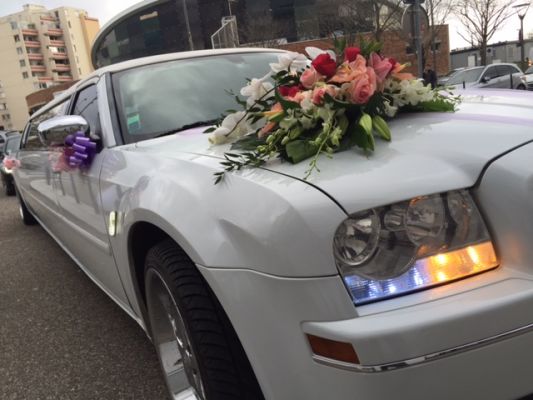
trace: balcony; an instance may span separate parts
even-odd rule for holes
[[[52,81],[52,77],[44,76],[39,76],[38,79],[39,82],[47,82]]]
[[[42,15],[41,14],[40,19],[44,21],[49,21],[56,22],[57,19],[54,17],[52,16]]]
[[[63,30],[59,28],[49,28],[48,27],[47,32],[50,36],[59,36],[63,35]]]
[[[30,70],[33,72],[46,72],[46,66],[42,65],[30,65]]]
[[[63,60],[68,59],[68,57],[67,53],[63,53],[57,52],[52,51],[51,53],[51,57],[54,59]]]
[[[27,48],[40,48],[41,45],[39,41],[35,40],[25,40],[24,43]]]
[[[24,28],[20,30],[23,35],[34,36],[38,36],[38,31],[37,29]]]
[[[71,70],[70,65],[66,64],[55,64],[52,68],[53,71],[63,72],[67,72]]]
[[[28,53],[28,59],[31,60],[43,60],[44,58],[45,57],[41,54],[37,53]]]
[[[55,79],[56,81],[63,82],[72,81],[73,79],[71,75],[58,75]]]
[[[63,40],[49,40],[49,42],[50,46],[59,47],[65,47],[65,41]]]

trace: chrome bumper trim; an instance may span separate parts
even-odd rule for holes
[[[365,365],[349,363],[340,361],[317,355],[311,356],[317,363],[346,370],[358,372],[369,373],[384,372],[408,367],[450,356],[501,341],[506,339],[533,331],[533,323],[522,327],[483,339],[448,349],[433,353],[409,359],[378,365]]]

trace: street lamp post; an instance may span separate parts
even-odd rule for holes
[[[522,69],[525,69],[526,65],[525,60],[525,51],[524,40],[523,21],[526,14],[530,5],[530,3],[524,3],[513,6],[513,8],[518,9],[517,13],[520,20],[519,42],[521,49],[521,59],[520,61]],[[522,14],[520,11],[523,10]]]

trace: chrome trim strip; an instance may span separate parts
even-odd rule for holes
[[[376,373],[389,371],[409,367],[431,361],[454,355],[501,341],[506,339],[533,331],[533,322],[531,324],[483,339],[448,349],[433,353],[409,359],[384,364],[374,365],[363,365],[344,362],[313,354],[312,359],[318,363],[329,366],[351,371],[367,373]]]

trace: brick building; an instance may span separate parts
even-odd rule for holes
[[[416,75],[417,71],[417,59],[401,31],[387,31],[383,33],[382,41],[383,43],[382,54],[394,58],[401,63],[411,63],[407,70]],[[440,25],[435,42],[438,44],[436,52],[436,69],[437,75],[445,75],[450,69],[450,65],[449,34],[448,25]],[[281,48],[306,54],[305,53],[305,47],[312,46],[325,49],[333,48],[333,43],[332,39],[317,39],[306,41],[294,42],[277,46]],[[429,48],[425,48],[425,68],[433,68],[433,57]],[[371,34],[362,34],[367,40],[371,38]]]

